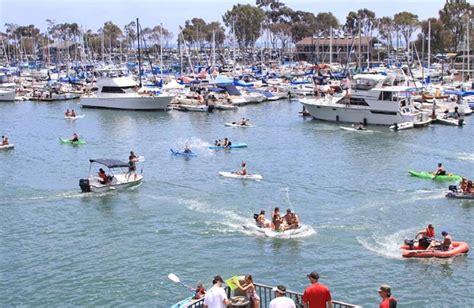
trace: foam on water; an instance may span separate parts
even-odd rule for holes
[[[403,243],[404,239],[415,233],[415,230],[402,230],[390,235],[384,236],[374,233],[370,236],[366,237],[357,236],[356,239],[358,243],[368,250],[388,258],[397,259],[402,259],[400,247]]]
[[[463,161],[467,161],[474,162],[474,153],[459,153],[458,159]]]

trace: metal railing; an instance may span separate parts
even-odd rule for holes
[[[254,283],[256,288],[256,292],[260,298],[260,308],[265,308],[269,307],[270,301],[275,298],[274,292],[272,290],[273,287],[266,285],[258,283]],[[297,307],[303,307],[302,300],[302,293],[292,291],[288,290],[286,292],[286,297],[293,299]],[[339,301],[332,300],[333,308],[361,308],[362,306],[350,304]],[[188,306],[188,308],[202,308],[204,305],[204,299],[202,299]],[[228,297],[231,298],[231,292],[230,288],[226,287],[225,289]]]

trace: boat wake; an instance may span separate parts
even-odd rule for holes
[[[0,201],[0,205],[5,204],[13,204],[11,203],[22,204],[40,202],[52,202],[59,201],[67,199],[76,199],[92,197],[99,197],[117,193],[113,190],[109,191],[100,193],[83,193],[77,190],[73,191],[68,191],[55,194],[49,194],[30,196],[18,198],[17,197],[13,198],[4,198]]]
[[[173,145],[173,149],[179,150],[183,149],[185,144],[186,144],[190,147],[193,152],[207,152],[208,146],[210,146],[209,142],[203,140],[199,138],[193,137],[185,139],[177,139],[175,143]]]
[[[317,232],[310,226],[304,225],[298,230],[292,230],[289,232],[276,232],[269,230],[263,230],[255,226],[253,218],[241,216],[232,210],[221,208],[215,208],[204,202],[193,200],[178,200],[178,202],[184,205],[189,210],[205,214],[210,214],[214,221],[209,221],[202,223],[210,229],[205,233],[219,233],[223,234],[234,233],[241,233],[254,236],[277,238],[302,238],[310,236]]]
[[[358,236],[356,239],[362,246],[368,250],[388,258],[397,259],[402,259],[401,251],[399,247],[403,242],[404,239],[410,237],[410,235],[414,234],[415,230],[403,230],[387,236],[381,236],[374,234],[366,238]]]
[[[474,153],[460,153],[458,157],[459,160],[465,161],[469,161],[474,162]]]

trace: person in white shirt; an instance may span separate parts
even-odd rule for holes
[[[277,285],[279,286],[273,288],[272,291],[275,292],[275,298],[270,302],[269,307],[270,308],[296,308],[295,304],[293,300],[285,296],[286,292],[286,287],[281,285]]]
[[[204,308],[224,308],[231,303],[228,299],[225,290],[221,287],[224,282],[221,276],[215,276],[212,282],[214,286],[206,292],[204,299]]]

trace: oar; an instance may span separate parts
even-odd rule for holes
[[[194,291],[194,288],[191,287],[186,285],[180,281],[179,277],[174,274],[175,273],[171,273],[168,275],[168,279],[169,279],[175,283],[181,284],[183,286],[193,291]]]

